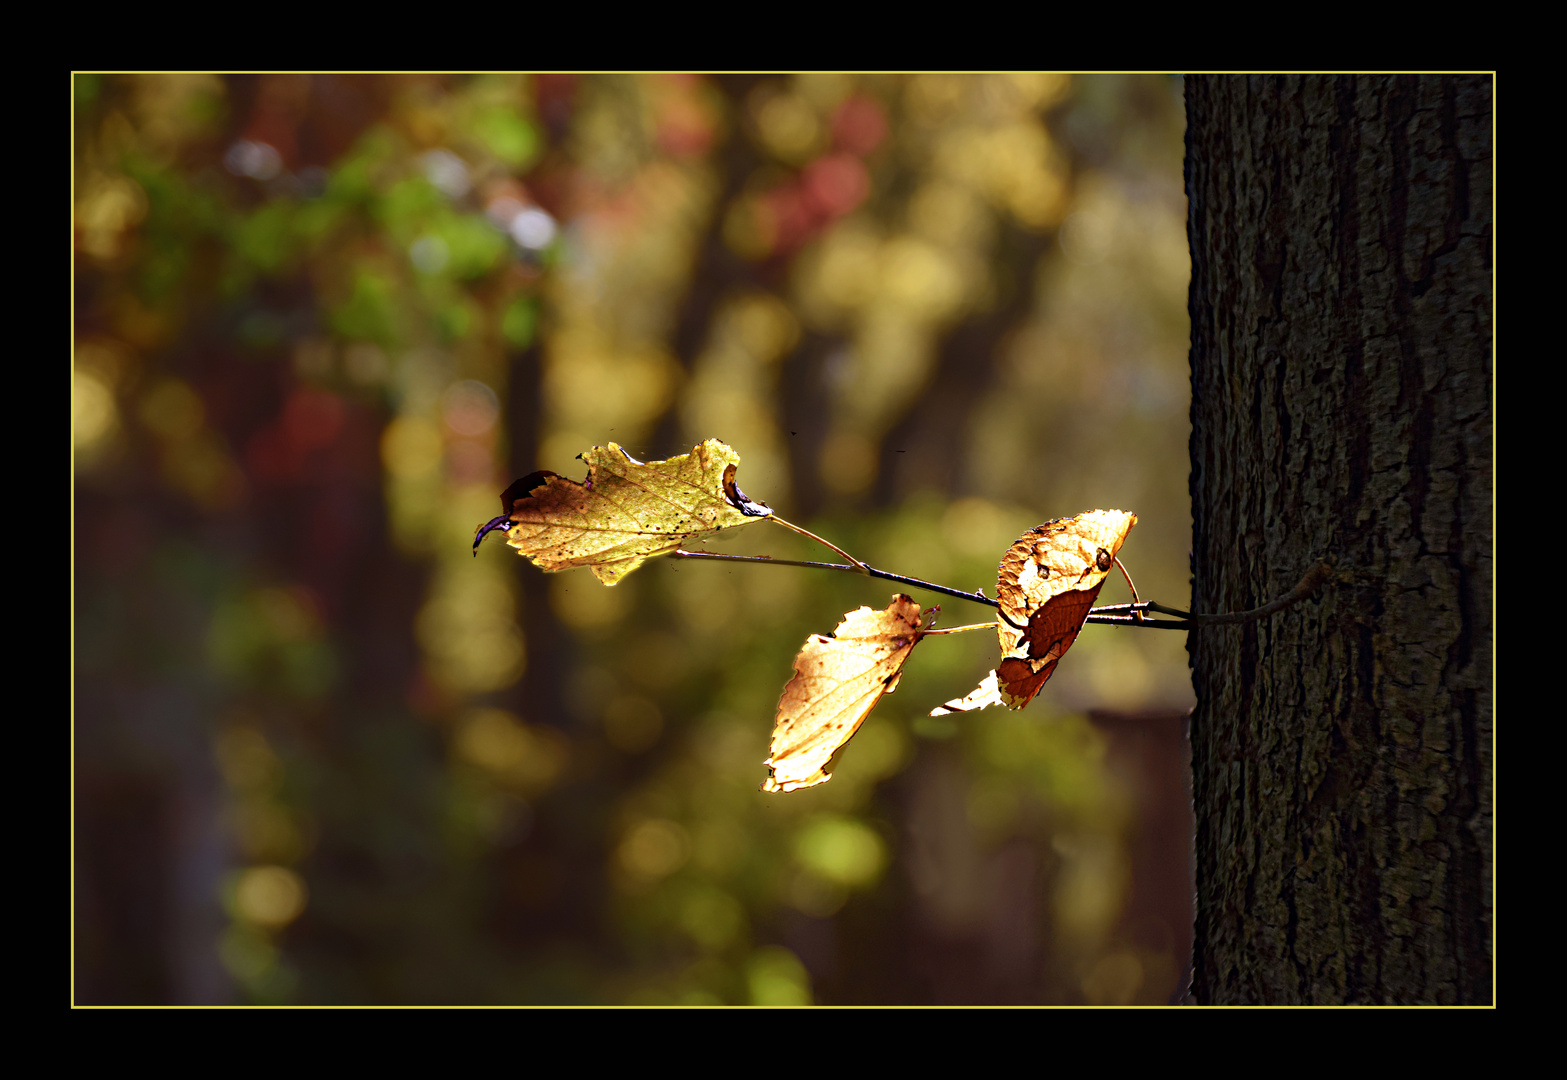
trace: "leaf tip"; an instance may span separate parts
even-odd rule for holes
[[[511,524],[509,513],[492,519],[488,522],[478,527],[473,544],[473,553],[476,558],[478,548],[483,539],[489,532],[497,530],[508,530]]]
[[[722,482],[722,488],[726,502],[732,507],[748,517],[760,517],[772,515],[772,511],[768,504],[749,498],[738,487],[735,481],[737,466],[734,462],[725,466]]]

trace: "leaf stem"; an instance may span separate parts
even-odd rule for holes
[[[979,624],[973,624],[957,627],[933,629],[924,631],[922,636],[932,636],[940,634],[953,634],[976,630],[993,629],[998,625],[994,622],[988,622]]]
[[[774,514],[769,516],[770,520],[794,532],[825,545],[849,561],[857,573],[870,574],[869,567],[829,541],[805,529],[791,523]],[[817,565],[829,565],[827,564],[813,564]]]
[[[1132,596],[1133,601],[1137,603],[1141,599],[1129,574],[1125,567],[1118,558],[1114,558],[1115,565],[1120,569],[1127,583]],[[1144,618],[1141,612],[1136,612],[1133,617],[1136,622],[1143,622]]]

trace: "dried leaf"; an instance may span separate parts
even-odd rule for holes
[[[883,694],[894,691],[906,659],[929,626],[922,622],[921,606],[906,595],[896,594],[887,609],[877,612],[865,606],[846,614],[832,636],[812,635],[794,660],[795,674],[781,695],[767,766],[771,770],[763,791],[786,792],[825,783],[831,777],[826,768],[834,754],[850,739]]]
[[[580,483],[544,470],[514,483],[502,497],[503,515],[478,529],[474,547],[491,529],[506,529],[507,543],[547,572],[587,566],[607,585],[613,585],[648,558],[675,550],[690,539],[771,515],[767,505],[750,500],[734,484],[739,455],[721,441],[709,439],[687,454],[660,461],[638,462],[616,443],[594,448],[578,456],[590,467],[586,482]]]
[[[966,698],[950,701],[930,715],[969,711],[1000,703],[1019,710],[1038,693],[1080,631],[1119,550],[1137,519],[1134,513],[1115,510],[1098,510],[1047,522],[1024,534],[1007,551],[999,567],[997,632],[1003,658],[994,671]]]

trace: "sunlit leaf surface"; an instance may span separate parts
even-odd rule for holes
[[[787,792],[824,783],[831,777],[827,767],[832,756],[853,736],[880,698],[895,689],[908,656],[925,632],[920,605],[906,595],[896,594],[887,609],[877,612],[865,606],[847,614],[831,636],[812,635],[794,660],[795,674],[781,695],[767,765],[771,771],[762,789],[771,792]]]
[[[1020,709],[1037,694],[1080,631],[1122,544],[1137,519],[1134,513],[1116,510],[1098,510],[1047,522],[1025,533],[1006,551],[999,568],[997,629],[1003,660],[970,695],[934,709],[931,715],[971,711],[1002,703]]]
[[[582,483],[545,471],[512,485],[506,542],[547,572],[589,566],[601,581],[612,586],[650,557],[673,551],[687,541],[770,515],[767,505],[751,501],[734,485],[739,455],[726,444],[710,438],[685,455],[647,463],[635,461],[618,443],[595,447],[579,456],[590,467],[586,481]]]

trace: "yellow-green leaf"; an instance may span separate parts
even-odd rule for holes
[[[479,540],[490,527],[506,528],[507,543],[547,572],[588,566],[605,585],[613,585],[648,558],[675,550],[688,541],[772,514],[766,504],[749,500],[734,483],[740,455],[724,443],[710,438],[685,455],[646,463],[636,461],[616,442],[578,455],[590,468],[586,481],[580,483],[550,472],[539,472],[511,486],[503,498],[504,517],[480,529]]]

